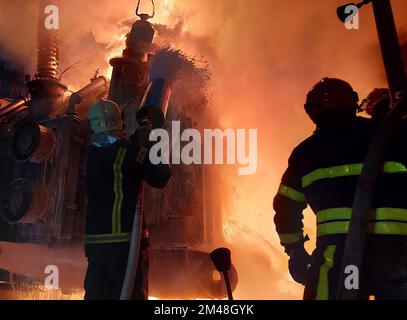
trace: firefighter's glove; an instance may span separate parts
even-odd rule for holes
[[[290,256],[289,263],[289,270],[292,277],[296,282],[305,285],[307,278],[308,270],[310,266],[311,261],[311,257],[305,249],[303,244],[310,239],[306,237],[295,244],[284,247],[286,248],[286,253]]]
[[[149,150],[154,144],[154,142],[150,140],[150,136],[152,132],[153,129],[150,121],[146,120],[145,119],[140,125],[136,132],[135,136],[139,146],[141,148]]]

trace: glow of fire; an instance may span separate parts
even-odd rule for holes
[[[156,4],[156,13],[155,17],[150,21],[154,24],[171,25],[171,18],[175,13],[175,4],[173,0],[163,0],[157,3]],[[122,52],[125,47],[125,41],[129,30],[121,30],[118,36],[113,37],[113,41],[109,45],[109,50],[106,55],[106,60],[109,61],[113,58],[122,56]],[[106,77],[110,78],[112,71],[112,66],[109,66],[103,73]]]

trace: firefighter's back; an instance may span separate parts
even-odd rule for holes
[[[350,84],[340,79],[324,78],[313,87],[306,97],[305,110],[317,127],[316,132],[293,151],[274,202],[276,228],[281,242],[290,258],[289,263],[290,273],[297,282],[306,285],[305,298],[310,299],[335,299],[343,257],[343,253],[350,225],[353,204],[364,162],[371,143],[381,128],[379,121],[356,117],[359,97]],[[407,299],[407,188],[407,151],[405,139],[407,132],[407,125],[403,123],[387,147],[373,200],[367,236],[367,246],[364,259],[365,267],[361,270],[354,270],[349,266],[355,277],[351,280],[361,288],[362,295],[374,294],[380,299],[395,297]],[[316,236],[317,247],[311,258],[303,245],[307,239],[303,233],[303,210],[309,205],[317,217]]]
[[[317,248],[313,256],[314,264],[319,271],[313,277],[320,277],[322,265],[329,269],[328,275],[334,283],[339,276],[347,232],[349,228],[353,203],[364,160],[369,147],[380,127],[375,121],[363,118],[357,118],[353,121],[340,123],[336,126],[319,129],[293,152],[292,161],[297,164],[298,173],[301,177],[301,183],[307,202],[317,217]],[[380,175],[370,218],[365,259],[366,266],[360,276],[362,291],[370,295],[389,283],[402,281],[407,275],[407,150],[404,138],[407,133],[406,126],[404,123],[387,150],[384,166]],[[333,286],[330,295],[334,294],[337,286]],[[314,292],[309,295],[315,296]]]
[[[301,177],[302,187],[308,203],[317,216],[318,222],[318,238],[339,235],[346,235],[348,229],[352,206],[359,178],[368,149],[379,127],[374,121],[362,118],[357,118],[353,121],[334,128],[318,130],[294,151],[292,159],[297,165],[298,173]],[[397,236],[407,237],[407,185],[407,156],[406,143],[403,138],[407,132],[404,123],[397,135],[393,140],[386,153],[384,167],[379,177],[379,182],[374,199],[372,217],[372,225],[369,230],[371,234]]]

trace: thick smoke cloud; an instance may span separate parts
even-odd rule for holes
[[[193,55],[204,58],[209,63],[213,77],[212,90],[212,110],[224,128],[255,128],[259,130],[259,169],[254,177],[237,177],[234,170],[224,170],[221,177],[226,181],[225,194],[229,199],[229,205],[223,209],[226,239],[234,250],[240,275],[239,298],[299,298],[301,289],[289,280],[284,259],[273,225],[272,197],[276,191],[289,154],[294,146],[312,132],[313,127],[303,111],[304,95],[314,83],[326,76],[345,78],[352,83],[361,96],[366,95],[370,89],[386,85],[371,8],[367,7],[361,11],[360,30],[349,31],[336,19],[336,7],[346,2],[341,0],[261,0],[257,1],[237,0],[157,0],[157,15],[155,19],[160,41],[169,43]],[[61,65],[65,67],[84,58],[90,57],[85,66],[67,74],[63,81],[76,89],[85,84],[97,68],[108,74],[108,58],[121,53],[125,33],[134,14],[136,1],[132,0],[89,0],[59,0],[61,16]],[[33,74],[35,63],[35,37],[36,9],[35,0],[0,0],[0,42],[5,49],[4,53],[15,58],[15,62],[21,63]],[[407,31],[407,2],[403,0],[392,0],[397,22],[401,31]],[[314,239],[313,227],[314,219],[309,211],[306,218],[306,229]],[[254,261],[250,266],[246,261]]]

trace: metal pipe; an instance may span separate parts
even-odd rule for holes
[[[225,280],[226,290],[227,288],[228,299],[229,301],[233,301],[234,300],[233,296],[232,289],[231,285],[228,271],[224,271],[223,274]]]
[[[392,98],[394,99],[396,92],[407,89],[407,78],[405,70],[400,45],[390,0],[373,0],[372,2],[378,35],[379,37],[381,49],[389,87],[392,94]]]
[[[19,108],[26,106],[30,103],[30,99],[21,99],[7,105],[3,107],[0,107],[0,118],[3,117],[9,113]]]
[[[108,81],[105,77],[101,76],[99,77],[91,80],[91,83],[90,83],[83,88],[76,92],[72,94],[69,100],[69,104],[67,112],[70,114],[74,114],[75,112],[75,108],[78,104],[82,103],[83,100],[96,93],[104,89],[107,91]]]
[[[214,250],[210,255],[213,263],[218,271],[223,275],[229,300],[232,301],[234,300],[232,290],[231,284],[229,276],[229,271],[232,268],[231,253],[230,249],[226,248],[221,248]]]

